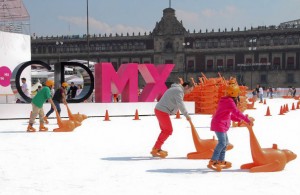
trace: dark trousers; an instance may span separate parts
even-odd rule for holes
[[[59,102],[55,100],[53,100],[53,104],[54,103],[59,114],[60,115],[61,110],[60,106],[60,102]],[[54,111],[54,110],[51,105],[51,108],[46,115],[46,117],[49,117]]]

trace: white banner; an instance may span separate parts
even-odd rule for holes
[[[30,36],[28,35],[14,33],[4,32],[0,31],[0,95],[7,95],[15,93],[11,90],[10,80],[11,74],[16,66],[23,62],[31,60],[31,43]],[[27,84],[30,91],[31,87],[31,68],[26,68],[20,77],[25,77],[27,80]],[[21,82],[20,80],[20,84],[22,84]]]

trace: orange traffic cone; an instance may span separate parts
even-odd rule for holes
[[[179,109],[176,114],[176,119],[180,119],[181,118],[180,115]]]
[[[283,107],[281,105],[280,110],[279,116],[280,115],[284,115]]]
[[[295,107],[293,102],[292,104],[292,109],[290,110],[295,110]]]
[[[108,110],[106,110],[105,117],[104,121],[110,121],[109,117]]]
[[[262,104],[266,104],[266,99],[264,99],[264,103]]]
[[[300,103],[298,101],[296,109],[300,109]]]
[[[140,120],[139,117],[138,110],[136,108],[135,116],[133,120]]]
[[[288,104],[286,104],[286,112],[289,112]]]
[[[268,105],[267,111],[265,116],[273,116],[270,114],[270,110]]]

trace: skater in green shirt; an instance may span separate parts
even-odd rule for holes
[[[27,128],[27,132],[34,132],[37,130],[32,126],[38,114],[39,116],[40,123],[39,130],[40,131],[46,131],[49,129],[48,128],[44,126],[44,114],[43,105],[48,99],[48,101],[54,109],[56,112],[56,108],[55,105],[52,100],[51,95],[51,90],[54,86],[54,81],[52,80],[47,80],[45,84],[47,85],[41,89],[35,96],[32,100],[31,104],[32,106],[32,111],[30,117],[29,124]]]

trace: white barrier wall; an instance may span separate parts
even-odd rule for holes
[[[0,96],[4,96],[13,94],[13,92],[11,88],[11,85],[5,86],[4,87],[1,83],[5,82],[2,80],[5,79],[11,79],[3,76],[4,67],[6,71],[7,67],[8,68],[12,74],[15,67],[20,64],[27,61],[31,60],[31,43],[30,36],[28,35],[14,33],[4,32],[0,31],[0,92]],[[23,71],[21,77],[25,77],[27,80],[27,84],[30,91],[31,85],[31,68],[29,67]],[[0,103],[5,103],[6,99],[1,98]]]
[[[137,108],[139,115],[154,115],[154,109],[157,102],[142,102],[140,103],[78,103],[68,104],[70,109],[73,114],[78,113],[85,114],[91,117],[104,116],[107,109],[110,116],[134,116]],[[28,119],[30,115],[32,109],[31,104],[0,104],[0,119],[13,119],[24,118]],[[195,102],[185,102],[186,108],[190,114],[195,114]],[[61,103],[61,117],[68,117],[67,111],[65,106]],[[45,115],[49,111],[50,107],[49,102],[44,105],[44,109]],[[54,111],[49,117],[55,117]]]

